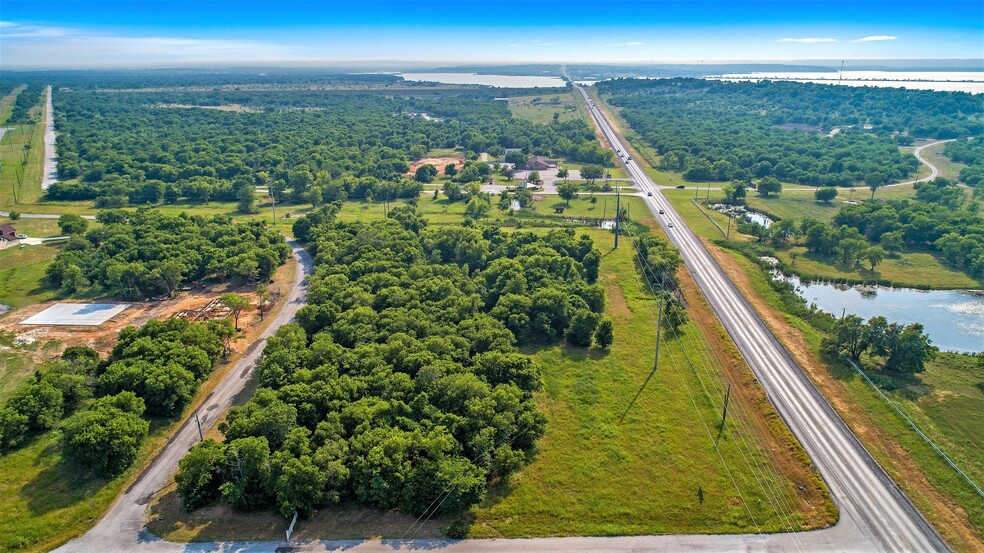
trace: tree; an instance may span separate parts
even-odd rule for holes
[[[596,329],[594,339],[597,346],[602,349],[606,349],[610,347],[614,340],[613,326],[612,319],[605,317],[600,320]]]
[[[270,301],[271,295],[268,286],[264,283],[259,283],[257,286],[256,292],[258,300],[257,306],[257,310],[260,316],[261,322],[264,318],[264,315],[266,308]]]
[[[921,324],[915,323],[907,326],[899,332],[898,325],[890,325],[890,335],[887,340],[888,344],[885,365],[885,369],[910,374],[925,371],[925,363],[935,357],[938,350],[924,332]]]
[[[464,198],[462,186],[458,183],[449,181],[443,185],[443,193],[447,196],[449,201],[454,202],[458,201]]]
[[[569,176],[569,172],[567,168],[565,167],[560,167],[558,170],[557,177],[563,179],[566,184],[567,181]]]
[[[871,334],[863,319],[857,315],[851,314],[836,320],[831,333],[829,337],[825,339],[822,347],[826,351],[831,353],[844,352],[855,362],[859,362],[861,356],[869,347],[871,340]]]
[[[221,473],[226,455],[224,445],[218,443],[211,439],[207,439],[191,448],[187,454],[179,462],[178,470],[175,475],[175,481],[177,485],[177,494],[181,498],[182,504],[187,511],[193,511],[200,507],[212,504],[219,498],[220,494],[219,488],[222,483]]]
[[[12,221],[16,221],[20,220],[21,216],[22,215],[18,212],[13,211],[11,212],[10,212],[8,218]]]
[[[838,191],[836,187],[822,187],[818,188],[815,194],[815,199],[818,201],[828,203],[832,202],[838,195]]]
[[[568,341],[573,344],[579,346],[586,347],[590,346],[597,326],[601,318],[598,314],[592,312],[587,310],[578,310],[573,316],[565,333]]]
[[[737,204],[743,204],[747,193],[747,185],[741,181],[732,181],[732,182],[725,184],[722,188],[728,203]]]
[[[886,250],[880,246],[873,246],[867,248],[862,256],[871,264],[871,270],[874,271],[876,266],[883,261],[887,254]]]
[[[58,225],[63,235],[72,235],[84,233],[88,226],[88,221],[79,215],[75,214],[63,214],[58,219]]]
[[[224,475],[224,483],[220,485],[220,491],[223,498],[233,508],[244,511],[251,511],[268,504],[271,495],[270,488],[271,465],[269,445],[264,437],[247,437],[232,440],[225,446]]]
[[[242,312],[249,308],[250,302],[248,298],[232,292],[221,295],[219,299],[222,304],[230,309],[234,319],[234,326],[236,331],[240,331],[239,324],[239,319]]]
[[[877,189],[885,185],[886,181],[886,177],[881,173],[873,172],[866,175],[864,179],[865,184],[871,191],[871,200],[873,200]]]
[[[454,163],[448,163],[444,169],[444,175],[448,177],[454,177],[458,172],[457,165]]]
[[[773,193],[780,194],[782,190],[782,185],[780,181],[774,177],[768,176],[758,181],[757,189],[760,194],[767,197]]]
[[[580,171],[581,177],[591,184],[596,180],[603,177],[604,173],[604,169],[598,165],[586,165]]]
[[[114,396],[108,396],[97,400],[87,409],[80,411],[65,421],[63,428],[63,442],[67,455],[82,466],[90,468],[105,476],[114,476],[129,467],[135,460],[141,444],[149,431],[149,423],[140,417],[144,410],[144,401],[130,392],[122,392]]]
[[[585,279],[590,283],[596,282],[598,277],[601,259],[601,254],[595,249],[590,250],[581,261],[585,271]]]
[[[430,183],[437,174],[437,170],[432,164],[423,164],[417,168],[414,178],[419,182],[424,183]]]
[[[526,182],[533,186],[539,186],[541,181],[541,177],[538,171],[532,171],[527,175]]]
[[[293,457],[289,458],[278,467],[279,475],[273,485],[273,491],[276,497],[277,508],[282,515],[286,517],[296,511],[301,517],[310,517],[316,507],[324,501],[325,489],[327,481],[327,475],[317,466],[313,462],[310,456],[304,455],[298,458]]]
[[[900,252],[904,249],[903,232],[901,231],[884,232],[879,239],[879,243],[885,251],[892,254],[896,254]]]
[[[241,186],[237,196],[238,202],[237,207],[237,211],[242,214],[252,214],[258,212],[255,188],[250,184],[246,183]]]
[[[566,183],[560,185],[557,189],[559,196],[566,201],[567,205],[570,205],[570,200],[576,197],[578,190],[578,186],[573,183]]]

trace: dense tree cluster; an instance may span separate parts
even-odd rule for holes
[[[925,362],[932,359],[938,350],[924,332],[921,324],[916,323],[905,326],[895,323],[890,323],[883,317],[874,317],[865,322],[862,318],[852,314],[836,320],[829,335],[823,340],[822,349],[829,353],[841,353],[847,355],[856,362],[860,362],[862,354],[866,353],[884,358],[883,367],[887,370],[903,373],[916,373],[925,371]]]
[[[132,212],[117,210],[102,211],[97,217],[103,225],[82,235],[75,234],[45,271],[51,284],[73,292],[95,284],[125,299],[136,299],[170,294],[186,283],[210,279],[243,283],[269,280],[278,266],[284,263],[291,251],[279,233],[256,221],[235,224],[229,217],[217,215],[210,217],[182,215],[171,216],[152,209],[142,208]]]
[[[67,348],[59,361],[49,364],[35,375],[34,379],[18,388],[0,411],[0,449],[7,451],[17,448],[33,435],[53,429],[61,423],[65,451],[70,457],[104,475],[115,475],[132,464],[149,430],[148,417],[174,417],[182,411],[225,350],[224,341],[234,333],[228,320],[193,324],[182,319],[173,318],[164,321],[152,320],[141,328],[127,327],[120,332],[118,341],[108,359],[101,361],[98,354],[87,347]]]
[[[967,165],[967,167],[962,168],[959,174],[960,181],[972,186],[977,186],[984,181],[984,137],[977,137],[961,140],[957,140],[947,143],[944,147],[943,153],[952,160]]]
[[[345,94],[325,92],[174,92],[104,93],[75,89],[57,91],[55,99],[60,181],[47,189],[48,198],[67,200],[95,199],[101,208],[177,201],[183,198],[193,202],[241,200],[242,189],[267,184],[278,200],[319,205],[347,197],[412,198],[421,193],[420,181],[407,177],[410,161],[423,157],[431,148],[460,148],[473,153],[519,147],[530,153],[568,157],[577,161],[611,164],[611,154],[599,145],[591,128],[581,120],[538,124],[512,117],[507,106],[493,100],[493,92],[469,92],[436,97],[392,97],[375,94]],[[169,107],[223,105],[231,103],[247,107],[245,112]],[[458,175],[457,181],[480,180],[480,174]],[[441,120],[412,116],[422,112],[440,116]]]
[[[541,387],[540,370],[530,357],[516,352],[516,342],[553,341],[565,336],[570,343],[588,347],[596,336],[599,347],[611,344],[611,324],[602,321],[604,290],[594,282],[600,257],[591,240],[568,229],[538,235],[527,232],[503,233],[496,228],[422,227],[408,205],[399,216],[369,223],[334,223],[332,205],[298,221],[296,234],[307,238],[318,267],[309,284],[308,303],[298,314],[297,323],[283,326],[268,342],[256,372],[261,387],[249,404],[231,411],[222,429],[227,441],[200,443],[182,461],[176,478],[179,494],[188,510],[219,500],[245,511],[274,505],[280,512],[307,515],[319,507],[350,499],[377,507],[421,514],[441,495],[441,511],[458,511],[483,499],[490,481],[505,479],[527,462],[546,423],[531,397]]]
[[[662,169],[681,171],[689,181],[745,181],[773,177],[781,181],[823,186],[842,186],[900,181],[919,169],[915,156],[901,153],[891,132],[907,132],[919,136],[960,136],[984,130],[979,118],[984,106],[970,94],[827,86],[798,83],[732,83],[686,79],[672,79],[652,81],[618,80],[599,83],[599,92],[609,95],[612,104],[623,108],[622,115],[659,152]],[[841,129],[831,137],[815,131]],[[803,126],[813,131],[797,130]]]

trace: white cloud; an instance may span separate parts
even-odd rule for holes
[[[139,37],[114,35],[64,27],[46,27],[6,21],[1,24],[3,40],[0,44],[0,58],[4,59],[5,65],[23,67],[91,67],[125,65],[143,66],[166,63],[228,61],[233,62],[262,62],[312,59],[313,49],[281,45],[251,40],[210,39],[171,37]]]
[[[804,43],[808,44],[817,43],[825,43],[836,42],[836,39],[832,38],[805,37],[807,38],[782,38],[777,40],[777,42],[792,43]]]
[[[899,37],[888,35],[874,35],[852,40],[851,42],[857,43],[895,40]]]
[[[615,43],[608,44],[605,46],[618,48],[623,47],[638,47],[646,45],[644,42],[636,41],[629,41],[631,42]]]

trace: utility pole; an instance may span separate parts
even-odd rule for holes
[[[725,398],[723,411],[722,418],[722,424],[721,428],[723,429],[726,423],[726,419],[729,401],[730,397],[731,383],[729,382]]]
[[[657,325],[657,332],[655,354],[653,370],[654,372],[657,370],[659,357],[660,345],[661,332],[663,313],[663,308],[665,300],[665,297],[661,296],[659,307],[659,311]]]
[[[200,442],[204,441],[203,440],[203,435],[199,418],[197,411],[195,414],[195,420],[197,425],[198,431],[200,438]]]
[[[619,244],[620,220],[620,187],[616,186],[616,193],[617,203],[616,208],[615,231],[614,249],[617,249]]]

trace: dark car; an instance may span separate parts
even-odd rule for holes
[[[679,185],[675,187],[678,189],[684,189],[685,187],[685,185]]]

